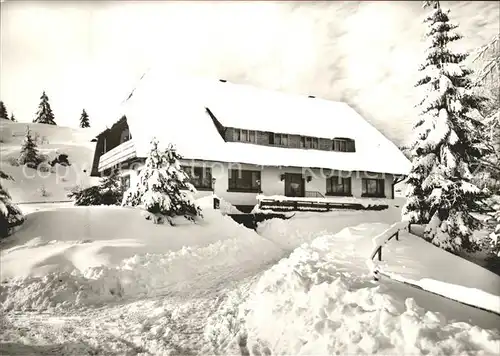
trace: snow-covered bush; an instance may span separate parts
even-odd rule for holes
[[[0,170],[0,239],[1,238],[8,236],[10,232],[14,227],[22,224],[25,220],[23,215],[19,208],[14,204],[12,202],[11,197],[7,190],[2,186],[1,179],[12,180],[12,177],[6,174]]]
[[[119,178],[119,170],[113,170],[109,176],[102,178],[98,186],[94,186],[84,189],[78,186],[74,188],[72,192],[68,194],[68,197],[75,199],[75,205],[80,206],[103,205],[118,205],[122,202],[123,192]]]
[[[474,248],[471,238],[473,230],[479,227],[479,221],[470,213],[478,210],[481,202],[488,192],[479,188],[473,182],[474,178],[473,169],[480,163],[481,157],[490,152],[481,131],[485,126],[475,118],[484,100],[472,92],[471,70],[464,65],[467,54],[453,52],[448,45],[462,37],[454,30],[459,26],[450,23],[448,13],[442,10],[438,1],[426,2],[435,6],[424,22],[429,26],[426,36],[428,44],[424,62],[419,69],[422,75],[416,86],[422,91],[422,99],[419,104],[420,117],[414,128],[414,138],[409,147],[412,165],[407,181],[408,188],[407,195],[408,200],[403,209],[403,218],[413,223],[426,224],[425,237],[434,244],[450,251]]]
[[[71,166],[71,164],[68,159],[68,154],[62,153],[63,154],[58,154],[56,158],[53,159],[50,163],[51,166],[56,166],[54,165],[59,164],[63,166]]]
[[[202,216],[201,209],[195,201],[192,194],[196,192],[195,188],[189,181],[189,176],[182,170],[179,161],[182,158],[172,145],[169,145],[166,150],[160,150],[158,146],[159,142],[155,138],[151,142],[151,148],[144,167],[139,174],[138,181],[136,185],[127,190],[123,199],[122,205],[135,206],[142,207],[150,213],[146,218],[153,219],[155,223],[163,223],[165,219],[173,226],[171,218],[175,216],[183,216],[189,220],[194,221],[195,217]]]

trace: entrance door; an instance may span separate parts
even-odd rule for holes
[[[285,173],[285,196],[292,197],[305,197],[305,189],[304,179],[301,174]]]

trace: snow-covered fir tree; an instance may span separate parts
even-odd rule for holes
[[[3,119],[8,119],[8,115],[6,107],[3,101],[0,101],[0,118]]]
[[[173,146],[169,145],[166,150],[162,150],[158,147],[160,143],[154,138],[151,143],[151,148],[144,167],[139,174],[137,185],[133,186],[125,193],[122,205],[135,206],[141,207],[145,209],[151,214],[147,217],[154,219],[155,223],[163,223],[165,219],[173,226],[171,218],[175,216],[183,216],[190,220],[194,221],[195,217],[202,216],[200,207],[196,203],[192,194],[196,192],[195,188],[189,181],[189,177],[181,168],[179,161],[181,157],[177,152]]]
[[[80,119],[80,127],[83,128],[89,128],[90,126],[89,117],[84,108],[83,110]]]
[[[36,117],[33,122],[36,123],[41,123],[45,124],[56,125],[54,118],[54,115],[50,106],[48,97],[44,91],[40,99],[41,100]]]
[[[418,106],[420,113],[419,119],[414,127],[415,136],[410,146],[410,152],[412,167],[407,180],[407,202],[403,209],[403,217],[413,223],[427,224],[424,236],[436,245],[451,251],[472,248],[472,230],[478,227],[478,221],[471,214],[477,207],[478,202],[484,197],[483,193],[473,182],[473,167],[487,151],[480,132],[483,127],[480,121],[473,118],[474,113],[481,108],[482,98],[472,93],[471,71],[463,63],[468,54],[453,52],[448,45],[462,37],[454,30],[459,26],[450,23],[448,12],[443,11],[438,1],[426,1],[433,9],[424,21],[428,26],[426,37],[428,45],[424,62],[419,69],[421,76],[416,85],[422,91],[423,97]]]
[[[14,113],[11,113],[10,121],[11,120],[13,122],[17,122],[16,117],[15,119]]]
[[[32,136],[29,127],[27,127],[25,138],[21,148],[21,152],[20,156],[18,160],[19,164],[27,166],[31,168],[36,169],[43,161],[37,149],[37,145]]]
[[[21,225],[25,220],[23,215],[19,208],[13,203],[10,195],[2,183],[2,180],[13,180],[11,176],[0,170],[0,238],[8,236],[12,228],[16,226]]]

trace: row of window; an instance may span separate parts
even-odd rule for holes
[[[249,192],[260,192],[261,172],[248,170],[229,170],[228,186],[229,190]],[[207,167],[182,167],[185,172],[190,176],[190,180],[196,189],[212,189],[212,175],[211,168]],[[326,195],[348,196],[352,195],[352,186],[350,177],[345,178],[334,176],[326,179]],[[378,179],[362,178],[362,196],[367,197],[385,197],[385,184],[384,179]],[[122,184],[125,189],[130,188],[130,176],[127,175],[122,177]]]
[[[241,170],[229,170],[228,187],[231,190],[236,190],[254,192],[259,192],[261,187],[261,171]],[[212,176],[211,169],[207,167],[183,167],[185,172],[191,177],[191,182],[197,189],[212,189]],[[327,195],[339,195],[347,196],[352,195],[352,186],[350,177],[345,178],[335,176],[326,179],[326,191]],[[362,195],[368,197],[381,197],[385,196],[385,183],[384,179],[380,179],[362,178]]]
[[[233,129],[233,140],[237,142],[257,143],[257,139],[258,131],[239,129]],[[332,146],[330,150],[344,152],[355,152],[355,145],[353,140],[347,139],[337,138],[332,140]],[[289,135],[287,134],[274,133],[268,132],[267,134],[268,140],[268,144],[273,145],[287,147],[291,146]],[[319,138],[316,137],[300,136],[300,148],[319,149]]]
[[[327,195],[349,196],[352,195],[352,189],[351,178],[335,177],[336,176],[326,179],[326,191]],[[385,197],[385,183],[384,179],[378,179],[362,178],[362,197]]]

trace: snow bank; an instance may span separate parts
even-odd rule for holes
[[[159,295],[175,289],[203,288],[210,280],[198,280],[206,272],[215,269],[237,268],[242,264],[253,264],[280,254],[281,250],[271,242],[261,238],[253,231],[235,223],[232,219],[213,210],[204,211],[205,219],[194,224],[182,219],[176,220],[177,226],[157,225],[145,220],[139,209],[116,207],[74,207],[35,212],[29,215],[26,224],[1,245],[0,262],[2,266],[1,273],[0,299],[3,309],[41,309],[58,306],[62,307],[104,302],[121,298]],[[198,279],[195,287],[188,283]]]
[[[305,244],[263,274],[240,311],[240,317],[244,321],[245,335],[238,340],[246,340],[243,345],[252,355],[273,354],[316,355],[323,354],[443,354],[496,354],[500,347],[500,333],[496,330],[488,330],[462,322],[454,322],[440,313],[426,310],[418,306],[414,299],[405,297],[412,294],[412,287],[402,286],[404,293],[385,285],[374,285],[370,276],[363,272],[363,258],[357,250],[358,241],[363,241],[362,235],[353,233],[355,229],[347,229],[340,235],[319,237],[309,244]],[[355,246],[350,246],[347,239],[354,240]]]
[[[393,279],[418,286],[425,290],[444,296],[448,298],[474,306],[478,306],[486,310],[492,311],[500,314],[500,296],[491,294],[476,288],[469,288],[459,285],[448,283],[427,278],[424,278],[417,281],[410,280],[393,273],[388,275]]]

